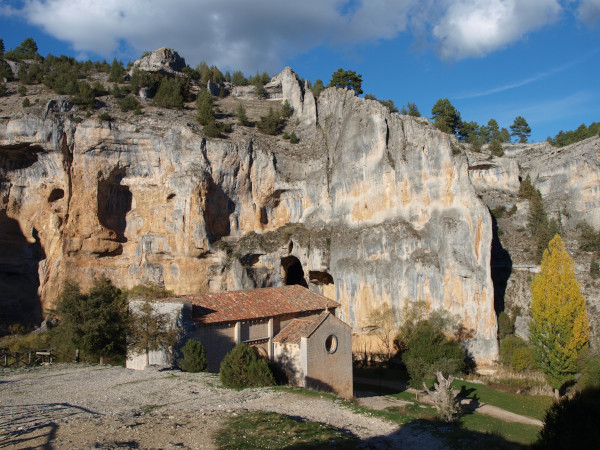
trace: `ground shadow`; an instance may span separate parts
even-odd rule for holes
[[[24,448],[40,448],[49,449],[54,448],[52,444],[55,439],[59,425],[55,422],[65,420],[80,414],[96,416],[101,414],[88,409],[66,403],[50,403],[48,404],[40,404],[9,406],[3,406],[3,412],[0,424],[0,448],[11,448],[17,446]],[[52,420],[47,419],[52,416]]]

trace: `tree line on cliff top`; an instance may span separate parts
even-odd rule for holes
[[[96,104],[96,98],[110,92],[97,81],[91,85],[83,81],[96,71],[109,73],[108,81],[114,83],[112,93],[119,101],[123,111],[133,111],[141,115],[141,105],[129,93],[137,94],[141,88],[145,88],[154,105],[166,108],[183,108],[184,103],[196,100],[190,89],[190,79],[204,87],[210,82],[220,87],[219,98],[228,94],[222,84],[226,82],[238,87],[253,85],[259,98],[264,96],[264,87],[270,80],[269,74],[265,72],[247,77],[239,70],[224,73],[216,66],[201,62],[194,68],[184,67],[185,78],[174,78],[161,74],[152,74],[135,69],[130,79],[125,79],[126,69],[131,68],[131,62],[125,66],[115,58],[111,64],[105,61],[90,61],[80,62],[71,57],[62,55],[58,57],[49,54],[45,58],[39,55],[37,43],[29,36],[16,48],[5,51],[4,42],[0,38],[0,58],[24,62],[15,78],[25,84],[43,83],[61,95],[70,95],[73,103],[92,110]],[[479,151],[484,144],[489,144],[491,153],[498,156],[502,155],[502,144],[514,141],[526,144],[531,134],[531,128],[524,117],[517,115],[509,129],[501,127],[493,117],[485,124],[463,120],[460,113],[446,97],[438,100],[432,107],[431,118],[435,126],[442,131],[456,135],[461,142],[470,143],[473,150]],[[326,86],[319,78],[314,83],[301,79],[301,84],[308,87],[317,98],[326,87],[337,87],[351,89],[362,95],[362,76],[354,71],[340,68],[332,73],[330,83]],[[548,142],[560,147],[600,134],[600,123],[595,122],[587,126],[583,124],[574,131],[560,131],[554,138],[548,137]],[[364,98],[378,101],[392,112],[419,117],[421,113],[413,101],[398,109],[392,99],[379,99],[369,92]],[[209,137],[222,137],[223,125],[209,120],[205,127]],[[12,79],[13,75],[6,61],[0,61],[0,79]],[[0,95],[6,94],[6,86],[1,82]],[[125,83],[130,86],[119,88],[118,83]],[[23,102],[26,107],[30,102]]]

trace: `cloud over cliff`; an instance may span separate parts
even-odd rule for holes
[[[0,8],[0,14],[20,16],[30,23],[39,26],[52,36],[69,43],[79,52],[94,52],[108,56],[119,49],[139,52],[165,46],[178,49],[193,66],[202,60],[224,67],[229,64],[246,71],[279,69],[286,58],[309,50],[318,45],[349,44],[395,38],[403,33],[412,34],[417,42],[432,46],[443,60],[458,60],[470,57],[480,57],[517,41],[530,32],[557,21],[567,8],[588,25],[593,26],[600,15],[600,0],[563,1],[555,0],[408,0],[400,2],[396,0],[306,0],[302,2],[282,2],[278,0],[231,0],[220,2],[201,0],[105,0],[101,2],[90,0],[26,0],[17,6]]]

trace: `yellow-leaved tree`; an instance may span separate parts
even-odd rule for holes
[[[536,275],[530,287],[532,293],[530,332],[530,341],[533,346],[536,361],[545,374],[548,382],[555,390],[555,395],[558,399],[562,387],[575,376],[578,353],[587,345],[589,338],[589,323],[585,305],[585,299],[581,293],[579,284],[575,278],[573,262],[566,250],[562,238],[557,234],[550,242],[543,254],[540,273]]]

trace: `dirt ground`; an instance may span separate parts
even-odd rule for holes
[[[444,448],[443,442],[411,425],[400,428],[395,424],[366,414],[355,413],[340,401],[318,396],[308,396],[267,388],[237,390],[223,389],[216,376],[211,374],[195,374],[154,369],[135,371],[120,367],[70,364],[22,369],[0,369],[0,448],[177,448],[208,449],[215,448],[213,438],[227,417],[247,411],[271,411],[327,424],[349,432],[361,438],[364,448]]]

